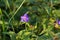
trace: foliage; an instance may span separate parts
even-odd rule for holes
[[[7,39],[12,40],[60,40],[60,24],[58,24],[57,20],[59,20],[60,22],[60,13],[59,15],[60,11],[60,0],[0,0],[0,40],[9,40]],[[25,14],[26,13],[27,13],[29,17],[28,16],[29,20],[27,22],[23,22],[25,21],[21,22],[21,19],[22,21],[21,16]],[[25,20],[27,19],[22,19]]]

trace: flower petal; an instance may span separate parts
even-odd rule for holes
[[[29,16],[27,14],[23,14],[25,15],[21,16],[21,22],[28,22],[29,20]]]

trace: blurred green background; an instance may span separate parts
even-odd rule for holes
[[[59,21],[60,19],[60,0],[0,0],[0,40],[60,40],[60,25],[57,24],[59,23],[56,23],[57,18]],[[26,13],[28,12],[29,20],[29,22],[23,22],[19,21],[22,19],[20,17]]]

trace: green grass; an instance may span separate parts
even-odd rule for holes
[[[57,21],[57,19],[60,20],[60,0],[0,0],[0,40],[9,40],[7,39],[12,40],[60,40],[60,26]],[[21,21],[21,16],[25,14],[26,13],[27,13],[29,17],[29,22],[21,22],[20,19]]]

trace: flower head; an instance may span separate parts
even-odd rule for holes
[[[57,20],[57,22],[60,26],[60,20]]]
[[[27,13],[22,16],[21,17],[21,22],[28,22],[29,21],[29,17]]]

